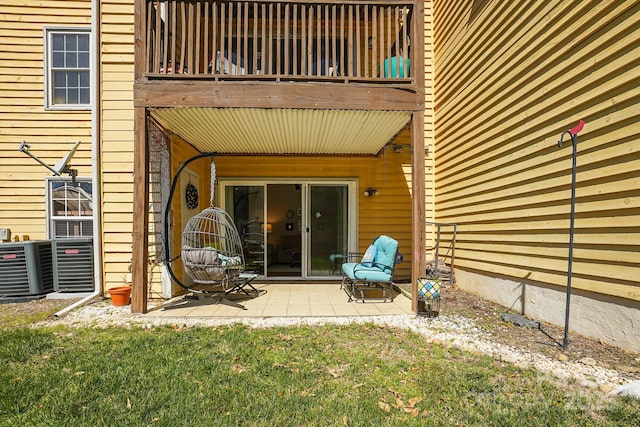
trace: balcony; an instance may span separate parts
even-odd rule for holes
[[[142,73],[145,80],[190,80],[239,81],[364,83],[391,85],[415,89],[416,82],[411,65],[421,63],[412,60],[411,42],[412,38],[412,19],[414,4],[406,1],[327,1],[320,3],[291,0],[287,1],[265,0],[255,2],[228,0],[146,0],[143,14],[144,30],[142,34],[144,40]]]

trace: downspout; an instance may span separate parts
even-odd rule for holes
[[[100,144],[100,119],[100,90],[99,85],[100,57],[99,51],[100,29],[99,21],[100,13],[100,0],[91,0],[91,38],[92,64],[90,78],[90,82],[93,92],[91,107],[91,128],[92,150],[91,156],[93,199],[93,236],[94,280],[94,289],[91,294],[55,313],[54,316],[58,318],[63,316],[72,310],[85,304],[101,295],[102,283],[102,250],[101,227],[101,193]]]

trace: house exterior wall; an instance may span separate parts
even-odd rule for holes
[[[267,159],[262,157],[240,158],[219,158],[216,163],[219,176],[227,178],[237,177],[302,178],[330,179],[353,178],[358,179],[358,250],[363,253],[375,237],[382,234],[391,236],[399,241],[399,251],[407,255],[411,247],[411,210],[410,183],[402,166],[408,163],[405,155],[391,152],[380,158],[303,157]],[[406,256],[406,261],[398,265],[395,272],[396,277],[410,277],[410,257]],[[365,197],[362,192],[369,187],[377,188],[380,194],[373,197]]]
[[[78,1],[54,0],[49,2],[3,2],[0,6],[0,96],[0,228],[9,228],[13,237],[23,240],[25,235],[32,240],[46,239],[46,187],[45,178],[52,175],[46,168],[17,149],[22,141],[31,145],[30,152],[52,167],[70,150],[77,141],[81,142],[71,162],[80,177],[91,178],[91,111],[49,111],[45,109],[44,70],[44,27],[70,27],[91,29],[91,1]]]
[[[572,149],[566,134],[561,149],[557,143],[561,134],[582,119],[587,123],[578,137],[576,212],[572,287],[576,295],[570,318],[570,330],[637,351],[640,350],[640,334],[635,326],[640,320],[640,199],[637,192],[640,187],[640,84],[638,79],[640,51],[640,4],[636,2],[479,2],[434,0],[436,141],[436,220],[458,223],[456,261],[458,284],[538,319],[562,325],[567,280]]]
[[[424,2],[424,66],[423,74],[424,94],[424,148],[425,168],[424,172],[425,178],[425,212],[424,216],[426,221],[435,221],[435,141],[434,137],[435,121],[434,75],[435,51],[434,28],[434,14],[433,1],[429,0]],[[433,255],[428,248],[433,248],[435,244],[435,237],[430,228],[425,228],[425,239],[427,251],[427,260]]]
[[[264,156],[239,156],[221,155],[215,158],[217,179],[249,179],[253,178],[266,179],[298,178],[325,179],[358,179],[358,250],[364,252],[373,239],[380,234],[390,235],[399,241],[400,251],[404,256],[404,262],[397,266],[395,277],[407,279],[411,274],[411,153],[408,147],[401,153],[396,153],[390,148],[384,155],[377,157],[287,156],[282,157]],[[190,146],[177,138],[173,138],[172,161],[172,170],[175,171],[184,160],[196,154]],[[200,208],[208,207],[209,181],[210,171],[202,166],[203,162],[193,162],[193,167],[200,176]],[[173,219],[174,225],[179,223],[180,202],[178,197],[174,196]],[[380,194],[374,197],[365,197],[362,192],[371,186],[379,190]],[[180,247],[180,235],[173,235],[172,248]],[[407,133],[399,136],[397,142],[405,141],[409,138]],[[177,265],[173,269],[181,271]]]
[[[133,208],[133,146],[134,134],[133,103],[134,61],[134,0],[107,0],[100,2],[100,57],[101,68],[100,73],[101,95],[100,104],[101,130],[100,163],[102,182],[102,218],[104,290],[131,282],[130,265],[131,267]],[[155,249],[149,253],[155,258]],[[149,275],[158,279],[159,274]]]
[[[46,238],[45,209],[45,178],[50,172],[16,149],[22,139],[32,145],[32,151],[49,164],[53,164],[66,153],[73,143],[79,139],[83,142],[74,156],[73,165],[82,177],[91,177],[91,111],[44,111],[44,78],[43,27],[48,25],[90,28],[92,1],[26,2],[0,6],[5,17],[0,28],[4,32],[0,47],[6,63],[11,61],[12,67],[0,67],[2,79],[9,84],[0,89],[5,95],[1,104],[0,162],[4,167],[0,172],[0,227],[9,227],[14,236],[28,235],[32,239]],[[100,192],[100,238],[102,249],[104,290],[130,282],[133,197],[133,142],[134,0],[106,0],[99,2],[98,25],[98,69],[99,95],[95,101],[98,106],[98,164],[100,180],[93,192]],[[158,240],[159,234],[158,209],[154,207],[150,220],[153,237],[150,242],[151,296],[158,296],[160,279]],[[408,183],[411,179],[410,162],[402,166]],[[412,140],[406,134],[399,143],[410,145]],[[371,232],[360,240],[369,242],[372,237]],[[403,222],[410,224],[410,212]],[[151,200],[159,199],[152,194]]]
[[[182,245],[182,231],[186,225],[182,220],[182,215],[184,199],[183,195],[180,191],[180,183],[178,180],[178,185],[171,204],[171,221],[172,225],[171,230],[171,257],[179,256]],[[210,195],[210,180],[211,176],[210,167],[210,163],[206,160],[190,162],[188,168],[199,176],[199,182],[191,182],[199,188],[199,198],[198,208],[193,210],[196,214],[210,206],[209,193]],[[183,162],[200,153],[179,137],[172,135],[170,138],[171,167],[170,180],[173,181],[175,175]],[[182,265],[182,261],[179,257],[171,265],[173,272],[184,284],[187,279]],[[151,274],[149,278],[150,296],[156,295],[160,284]],[[176,284],[171,281],[171,291],[174,296],[182,291],[181,288]],[[179,179],[187,179],[187,170],[184,169]]]

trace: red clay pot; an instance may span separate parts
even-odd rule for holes
[[[113,306],[125,306],[129,304],[130,300],[131,290],[131,286],[124,286],[120,287],[117,287],[109,289],[109,293],[111,296]]]

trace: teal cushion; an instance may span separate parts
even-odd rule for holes
[[[407,71],[405,75],[405,57],[395,57],[395,56],[391,58],[391,64],[389,64],[389,60],[388,58],[384,60],[384,77],[389,77],[390,74],[392,78],[400,77],[402,78],[410,75],[411,62],[409,58],[406,58],[406,69]]]
[[[395,259],[398,248],[398,242],[394,239],[385,235],[381,235],[376,239],[374,243],[377,247],[377,254],[375,262],[378,266],[384,268],[385,273],[392,273],[395,263]]]
[[[374,267],[366,267],[358,263],[346,263],[341,266],[344,273],[349,279],[354,280],[374,282],[387,282],[391,281],[391,276],[389,273],[385,272],[378,268]]]

